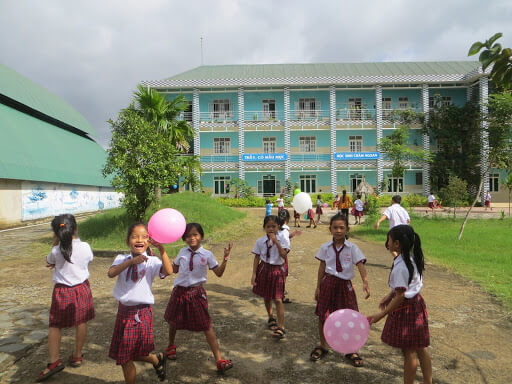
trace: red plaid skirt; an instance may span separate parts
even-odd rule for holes
[[[350,309],[358,311],[358,306],[356,296],[351,281],[339,278],[332,275],[326,274],[323,279],[320,286],[320,293],[315,312],[322,322],[326,320],[330,313],[340,309]]]
[[[211,328],[212,324],[208,309],[207,295],[205,289],[201,286],[188,287],[176,286],[173,290],[165,312],[164,319],[170,324],[174,324],[177,330],[201,331],[205,331]]]
[[[300,219],[300,214],[294,210],[294,218],[296,219]]]
[[[88,280],[86,280],[82,283],[74,286],[69,286],[62,284],[55,284],[53,292],[49,318],[49,327],[58,328],[63,328],[74,327],[87,322],[95,317],[92,294]]]
[[[148,356],[154,350],[153,331],[153,315],[151,306],[148,304],[144,304],[132,306],[126,306],[119,303],[115,326],[111,342],[109,353],[109,357],[116,360],[116,365],[123,365],[129,361],[133,361],[136,357]]]
[[[285,278],[287,277],[289,273],[288,258],[286,258],[284,264],[283,263],[283,268],[285,276]]]
[[[414,298],[408,299],[404,299],[400,307],[388,315],[381,337],[383,342],[393,347],[404,349],[418,349],[430,346],[430,339],[426,306],[424,301],[419,293]]]
[[[323,213],[322,207],[321,206],[317,206],[316,209],[316,214],[322,215]]]
[[[281,299],[284,297],[285,285],[285,269],[283,265],[272,265],[262,261],[258,266],[256,273],[256,286],[253,287],[253,293],[254,293],[266,299]]]

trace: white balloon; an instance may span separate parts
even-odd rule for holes
[[[310,195],[304,192],[297,193],[294,197],[292,204],[296,212],[300,214],[307,212],[309,208],[310,210],[312,207],[312,201]]]

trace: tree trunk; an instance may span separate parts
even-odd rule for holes
[[[509,215],[509,219],[511,216],[511,193],[509,189],[508,200]]]
[[[472,204],[468,210],[465,217],[460,229],[458,236],[458,240],[461,240],[464,229],[468,219],[470,213],[473,207],[474,207],[480,196],[481,191],[483,184],[483,178],[482,178],[479,184],[477,194]]]
[[[156,186],[155,189],[155,197],[158,203],[159,200],[160,202],[161,196],[161,188],[160,186]]]

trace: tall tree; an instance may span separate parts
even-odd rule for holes
[[[484,71],[490,66],[493,66],[490,74],[490,79],[499,89],[506,90],[512,89],[512,48],[502,48],[501,44],[496,42],[502,35],[502,33],[497,33],[484,42],[476,42],[469,48],[468,57],[476,54],[482,50],[479,56],[479,60]]]
[[[189,185],[192,191],[195,191],[201,187],[200,175],[201,173],[201,166],[199,158],[196,156],[188,155],[186,156],[180,156],[180,171],[179,176],[181,177],[183,186]]]
[[[179,171],[179,163],[176,159],[177,151],[170,139],[170,131],[160,131],[155,124],[151,124],[136,111],[132,105],[129,109],[122,110],[115,121],[109,120],[112,130],[112,135],[106,163],[103,169],[104,176],[113,175],[112,184],[116,191],[124,194],[123,203],[129,215],[138,220],[142,220],[146,210],[155,199],[156,186],[173,184],[177,182]]]

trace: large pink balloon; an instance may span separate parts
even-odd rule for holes
[[[331,348],[343,354],[355,353],[364,345],[368,337],[370,327],[367,318],[359,312],[349,309],[341,309],[330,314],[324,324],[324,335]]]
[[[166,208],[160,210],[153,214],[148,223],[148,231],[150,236],[155,240],[161,243],[171,243],[181,238],[185,230],[186,224],[184,216],[177,210],[170,208]]]

